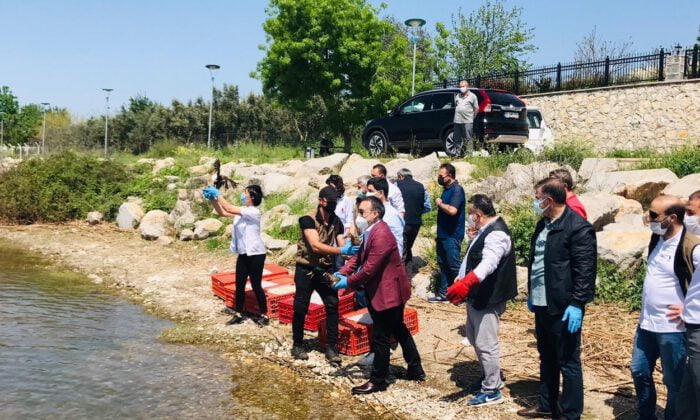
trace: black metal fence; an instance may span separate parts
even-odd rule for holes
[[[637,54],[616,58],[596,61],[568,63],[532,68],[525,70],[466,78],[472,86],[482,88],[504,89],[519,94],[530,94],[591,88],[665,80],[664,68],[667,58],[672,54],[663,49],[645,54]],[[693,47],[685,50],[684,78],[698,78],[698,44]],[[461,79],[439,81],[434,84],[435,88],[457,87]],[[681,50],[676,50],[675,54],[681,54]]]

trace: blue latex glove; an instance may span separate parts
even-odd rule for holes
[[[534,307],[532,303],[532,299],[529,295],[527,301],[527,306],[529,311],[534,313]]]
[[[348,280],[346,276],[339,273],[340,272],[335,272],[334,275],[335,276],[340,279],[332,288],[336,290],[349,288],[348,287]]]
[[[341,246],[340,251],[341,255],[346,256],[352,256],[358,253],[359,251],[360,246],[353,246],[351,242],[346,240],[346,244],[342,247]]]
[[[214,200],[220,196],[220,193],[216,187],[210,185],[203,189],[202,194],[207,200]]]
[[[568,321],[568,331],[573,334],[580,330],[581,326],[582,318],[582,311],[581,309],[571,305],[569,305],[565,311],[562,321]]]

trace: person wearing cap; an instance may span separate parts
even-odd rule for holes
[[[291,353],[294,358],[307,361],[308,357],[303,348],[304,324],[313,291],[319,294],[325,307],[328,337],[325,356],[332,365],[339,365],[341,360],[336,348],[338,327],[338,292],[331,287],[324,278],[325,273],[332,274],[335,270],[335,257],[339,255],[351,256],[357,253],[359,247],[344,239],[344,225],[335,213],[338,201],[338,194],[334,187],[326,186],[319,191],[318,207],[299,219],[302,235],[298,242],[298,250],[296,256],[295,278],[296,292],[294,299],[293,320],[292,324],[293,334],[293,347]]]

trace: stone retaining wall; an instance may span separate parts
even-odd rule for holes
[[[536,95],[522,96],[528,105],[540,107],[548,124],[554,133],[556,141],[569,140],[582,140],[591,143],[595,150],[603,152],[615,149],[638,149],[646,147],[664,149],[685,144],[690,141],[700,145],[700,79],[686,81],[653,83],[642,85],[633,85]]]

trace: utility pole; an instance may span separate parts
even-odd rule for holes
[[[105,124],[104,147],[104,153],[106,157],[108,153],[108,129],[109,109],[110,111],[109,102],[109,96],[112,90],[114,89],[110,88],[102,88],[102,89],[106,94],[106,105]]]
[[[208,129],[207,148],[211,148],[211,137],[212,123],[213,109],[214,91],[215,71],[221,68],[220,66],[215,64],[209,64],[205,66],[210,71],[212,86],[212,94],[209,111],[209,122]]]

